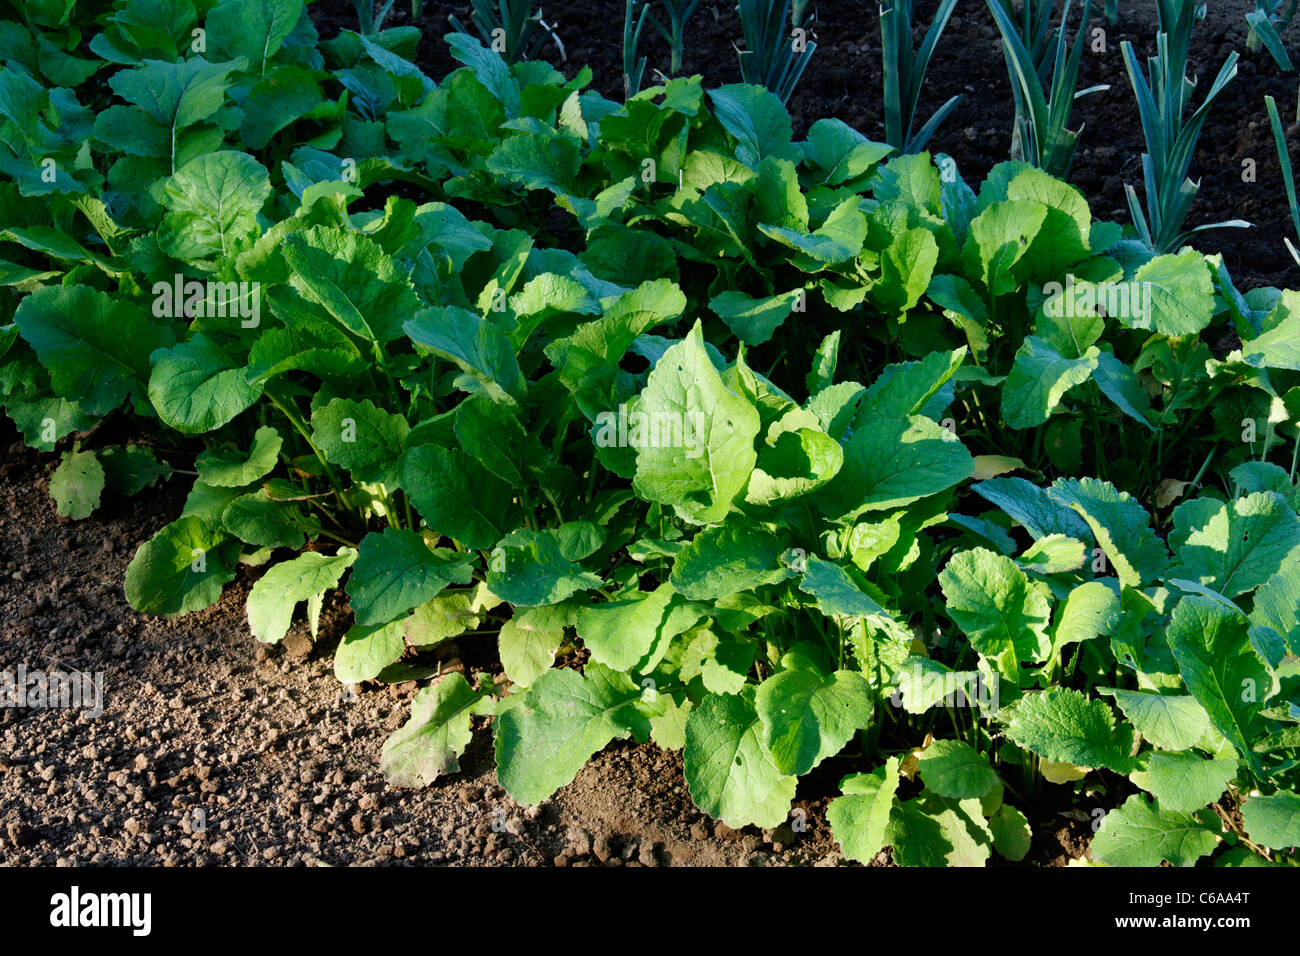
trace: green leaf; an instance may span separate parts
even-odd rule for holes
[[[1125,414],[1151,431],[1157,431],[1147,415],[1150,405],[1149,396],[1133,369],[1118,359],[1112,353],[1102,350],[1097,356],[1097,366],[1093,372],[1093,378],[1104,395]]]
[[[872,772],[849,775],[840,782],[841,795],[830,802],[826,810],[826,817],[832,828],[832,832],[846,858],[868,865],[886,844],[886,836],[899,780],[899,759],[891,756],[883,766]]]
[[[334,664],[335,677],[343,684],[355,684],[374,679],[389,665],[398,660],[405,650],[404,621],[392,621],[387,623],[368,626],[360,624],[354,625],[344,636],[335,653]]]
[[[578,633],[591,654],[591,659],[617,670],[628,671],[658,648],[662,651],[671,639],[692,627],[703,615],[702,609],[692,605],[679,596],[670,583],[665,582],[652,592],[638,592],[635,598],[578,608],[576,619]]]
[[[1166,577],[1195,581],[1220,593],[1230,600],[1261,585],[1285,567],[1292,566],[1300,555],[1300,520],[1283,497],[1275,492],[1258,492],[1227,502],[1202,497],[1184,503],[1173,511],[1174,528],[1168,538],[1176,558]]]
[[[1107,814],[1091,844],[1093,859],[1111,866],[1134,867],[1155,867],[1165,860],[1176,866],[1190,866],[1216,848],[1220,840],[1214,831],[1189,814],[1159,810],[1141,794],[1132,794],[1123,805]]]
[[[658,439],[637,444],[634,488],[645,500],[671,505],[681,518],[697,525],[719,522],[728,514],[737,495],[744,487],[758,458],[753,445],[760,428],[759,415],[749,401],[728,389],[706,352],[701,327],[698,320],[687,337],[666,351],[649,374],[646,385],[634,408],[651,425]]]
[[[1259,713],[1272,685],[1271,674],[1252,646],[1248,632],[1248,621],[1244,616],[1207,597],[1186,595],[1175,607],[1165,635],[1187,689],[1205,709],[1213,725],[1233,746],[1253,770],[1258,770],[1258,758],[1251,752],[1251,745],[1260,730]]]
[[[409,618],[405,619],[407,644],[419,647],[433,646],[476,628],[483,622],[483,609],[474,599],[475,592],[468,590],[446,591],[416,607]]]
[[[805,165],[816,168],[822,185],[836,186],[864,175],[872,170],[881,160],[894,151],[892,146],[872,141],[839,119],[824,118],[818,120],[809,128],[806,141],[801,144]]]
[[[307,552],[291,560],[275,564],[252,586],[247,601],[247,615],[251,632],[259,641],[275,644],[287,635],[297,603],[308,601],[308,616],[313,637],[317,635],[321,600],[327,592],[337,587],[344,571],[352,565],[358,555],[355,549],[342,547],[332,556],[319,552]]]
[[[994,478],[972,485],[971,489],[999,508],[1026,529],[1036,541],[1057,533],[1089,543],[1092,537],[1087,524],[1064,503],[1052,497],[1047,489],[1041,488],[1022,478]]]
[[[291,272],[290,284],[300,299],[317,307],[342,329],[366,341],[383,345],[402,337],[405,317],[415,315],[421,303],[406,272],[371,238],[347,229],[316,226],[288,235],[280,249]],[[308,321],[316,320],[317,312],[310,312]]]
[[[362,540],[356,563],[346,587],[358,624],[374,625],[388,622],[436,596],[450,584],[466,584],[470,581],[472,556],[463,555],[446,548],[430,549],[417,532],[389,527],[381,533],[370,533]]]
[[[542,674],[525,693],[520,703],[505,710],[494,719],[498,781],[510,796],[523,806],[537,805],[572,780],[591,757],[613,740],[625,738],[635,731],[640,738],[649,731],[647,721],[635,706],[642,693],[629,677],[594,663],[586,667],[584,675],[569,669],[551,669]]]
[[[1085,562],[1087,554],[1086,547],[1082,541],[1054,533],[1032,543],[1016,561],[1026,571],[1041,575],[1059,574],[1080,569]]]
[[[196,467],[201,481],[210,486],[236,488],[248,485],[269,473],[277,462],[283,439],[275,428],[263,425],[255,432],[252,444],[247,454],[237,452],[233,455],[212,449],[205,450],[197,456]]]
[[[1253,625],[1271,627],[1286,638],[1291,652],[1300,656],[1300,563],[1290,562],[1271,577],[1255,592],[1251,620]]]
[[[169,349],[159,349],[151,354],[152,371],[148,386],[148,396],[163,423],[185,434],[200,434],[214,430],[225,424],[254,403],[262,393],[262,386],[248,383],[244,370],[201,331],[188,341]]]
[[[1042,227],[1048,212],[1046,205],[1034,200],[1015,200],[993,203],[971,221],[969,236],[963,249],[968,274],[979,279],[993,298],[1012,292],[1020,286],[1018,263],[1030,248]]]
[[[451,673],[437,683],[420,690],[413,701],[410,719],[386,740],[381,750],[380,767],[389,786],[414,788],[428,786],[441,776],[460,771],[459,759],[471,741],[471,716],[491,713],[493,701],[490,696],[473,689],[462,674]]]
[[[877,601],[858,587],[846,571],[838,565],[813,556],[806,558],[806,568],[800,580],[800,589],[814,597],[820,610],[827,615],[845,615],[855,617],[867,617],[886,613]]]
[[[1100,692],[1113,696],[1119,708],[1142,736],[1164,750],[1181,751],[1192,747],[1205,738],[1210,729],[1209,716],[1195,698],[1187,695],[1163,695],[1152,692],[1100,688]]]
[[[1215,310],[1212,276],[1204,255],[1189,247],[1176,254],[1158,256],[1140,267],[1134,276],[1134,281],[1149,294],[1150,314],[1116,316],[1122,324],[1138,329],[1152,329],[1169,336],[1195,335],[1209,325]]]
[[[856,427],[874,417],[906,417],[912,415],[920,415],[937,420],[942,410],[952,403],[953,389],[948,384],[961,366],[967,351],[965,346],[951,351],[935,351],[919,361],[887,365],[872,383],[857,414]]]
[[[927,789],[945,797],[960,799],[981,798],[993,790],[999,783],[998,775],[990,768],[987,759],[967,744],[957,740],[935,740],[921,752],[919,758],[919,769]]]
[[[125,592],[130,605],[139,612],[171,617],[205,608],[219,600],[223,585],[234,578],[233,561],[227,558],[228,549],[221,548],[226,534],[198,517],[190,516],[181,518],[163,527],[137,551],[127,569],[125,580]]]
[[[513,532],[502,539],[490,560],[486,583],[493,594],[515,606],[539,606],[559,603],[578,591],[600,587],[601,581],[596,575],[582,571],[580,566],[563,555],[556,534],[552,531],[521,530]]]
[[[1099,348],[1091,347],[1079,358],[1071,359],[1060,354],[1043,339],[1029,335],[1020,348],[1002,389],[1002,415],[1008,425],[1017,430],[1043,424],[1057,407],[1068,390],[1087,381],[1098,364]]]
[[[565,626],[572,623],[572,608],[553,605],[531,608],[515,615],[501,627],[498,639],[499,655],[506,675],[517,687],[526,688],[553,665],[555,656],[565,639]]]
[[[1101,581],[1088,581],[1071,590],[1058,616],[1053,639],[1053,651],[1057,652],[1068,644],[1087,641],[1109,633],[1120,622],[1121,610],[1120,599],[1113,589]]]
[[[817,500],[825,514],[845,518],[866,512],[894,508],[951,488],[974,474],[975,460],[958,439],[931,419],[915,415],[904,418],[887,418],[872,414],[855,423],[853,434],[846,445],[844,465],[834,479],[817,493]]]
[[[1218,800],[1236,774],[1238,764],[1236,758],[1221,758],[1207,759],[1193,753],[1173,753],[1157,752],[1152,754],[1143,778],[1137,782],[1156,797],[1160,810],[1187,813],[1198,810]]]
[[[1021,663],[1045,660],[1050,651],[1047,628],[1050,609],[1047,596],[1041,586],[1030,582],[1022,570],[1008,557],[980,548],[955,554],[938,577],[949,615],[970,639],[971,645],[1007,679],[1019,685]]]
[[[1254,843],[1276,850],[1282,850],[1300,846],[1300,797],[1293,793],[1279,793],[1268,796],[1257,796],[1247,799],[1242,805],[1241,811],[1246,832]]]
[[[1022,812],[1004,803],[988,820],[988,825],[992,833],[994,848],[999,855],[1012,862],[1018,862],[1024,859],[1032,846],[1032,832],[1027,819]]]
[[[776,95],[761,86],[742,84],[729,84],[707,92],[713,104],[715,116],[723,126],[738,142],[736,157],[755,171],[765,158],[772,157],[798,162],[802,153],[792,142],[792,127],[789,113]]]
[[[697,807],[734,829],[751,824],[774,828],[786,819],[795,791],[796,777],[782,774],[764,743],[763,725],[755,708],[753,692],[747,688],[742,694],[709,694],[691,713],[687,721],[684,754],[684,770],[688,788]]]
[[[142,444],[141,445],[109,446],[100,450],[98,456],[105,472],[106,488],[117,494],[127,497],[133,496],[145,488],[156,484],[159,479],[169,477],[171,473],[170,467],[156,458],[152,450]]]
[[[266,169],[249,154],[227,151],[202,154],[188,162],[163,184],[163,203],[168,210],[157,231],[158,243],[167,254],[186,262],[199,263],[217,256],[225,258],[246,247],[261,232],[257,214],[272,191]]]
[[[63,455],[59,465],[51,475],[49,485],[49,494],[55,499],[57,514],[76,520],[87,518],[99,505],[105,485],[105,472],[93,451],[82,451],[75,447]]]
[[[764,235],[804,254],[819,263],[828,265],[846,262],[860,255],[869,230],[867,216],[861,211],[859,198],[855,195],[847,198],[831,211],[821,226],[811,232],[760,224],[759,229]],[[805,267],[805,271],[813,271]]]
[[[311,417],[312,441],[331,463],[347,469],[355,480],[384,483],[395,487],[397,467],[410,428],[405,418],[399,414],[386,412],[368,399],[360,401],[338,398],[314,409]]]
[[[13,317],[19,332],[49,373],[54,394],[77,401],[88,414],[103,415],[119,407],[128,396],[143,397],[149,374],[148,355],[155,349],[170,346],[175,340],[169,328],[149,322],[144,312],[125,297],[114,297],[85,285],[41,287],[21,300]]]
[[[1150,527],[1150,518],[1139,502],[1126,492],[1118,491],[1112,484],[1093,478],[1078,479],[1060,479],[1051,486],[1048,493],[1052,499],[1069,507],[1083,517],[1096,540],[1116,570],[1121,583],[1128,587],[1139,587],[1162,575],[1168,563],[1168,556],[1163,544]]]
[[[400,485],[430,528],[475,549],[487,549],[516,523],[520,511],[512,504],[513,493],[509,485],[491,473],[472,457],[457,449],[442,448],[434,445],[419,445],[405,452],[399,464]]]
[[[206,21],[210,40],[230,57],[241,56],[248,62],[250,71],[262,75],[266,73],[267,64],[291,33],[304,11],[304,0],[226,0],[213,8]]]
[[[524,392],[525,384],[511,343],[499,327],[462,308],[448,306],[420,311],[402,327],[414,343],[454,363],[469,377],[477,382],[492,401],[511,403]]]
[[[843,670],[828,674],[804,667],[794,667],[774,674],[758,686],[754,703],[763,727],[763,739],[778,770],[784,774],[803,775],[825,759],[838,753],[858,730],[865,727],[872,718],[873,700],[869,684],[858,672]]]
[[[221,514],[221,523],[225,530],[240,540],[258,547],[272,548],[287,547],[296,550],[303,546],[308,536],[314,537],[319,531],[319,522],[314,518],[305,518],[296,503],[273,500],[264,488],[237,497],[224,508]]]
[[[985,866],[994,838],[986,823],[978,800],[957,801],[926,793],[921,797],[895,805],[886,837],[894,845],[893,861],[902,866],[946,867],[957,866]]]
[[[709,303],[710,309],[722,319],[741,342],[751,346],[761,345],[769,341],[773,333],[791,315],[795,304],[803,293],[803,289],[795,289],[789,292],[764,298],[754,298],[742,292],[731,290],[726,291],[712,298]]]
[[[677,555],[670,578],[672,585],[682,596],[694,601],[709,601],[785,580],[791,573],[780,561],[783,546],[780,538],[758,525],[741,521],[734,522],[702,531]]]
[[[1084,767],[1103,767],[1122,774],[1131,772],[1135,761],[1129,756],[1133,739],[1132,728],[1125,723],[1116,728],[1111,710],[1103,701],[1093,700],[1077,690],[1055,686],[1045,691],[1028,695],[1020,700],[1012,710],[1006,735],[1016,743],[1049,761],[1069,763]]]

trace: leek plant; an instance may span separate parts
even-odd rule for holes
[[[666,28],[656,20],[653,21],[670,46],[670,73],[676,75],[682,69],[682,58],[684,47],[684,33],[686,24],[697,8],[699,0],[662,0],[669,24]]]
[[[1246,43],[1251,50],[1258,50],[1262,43],[1281,69],[1286,72],[1293,72],[1295,68],[1280,35],[1290,23],[1300,5],[1300,0],[1255,0],[1255,9],[1244,16],[1251,28]]]
[[[1185,65],[1189,49],[1191,32],[1196,22],[1205,18],[1207,9],[1204,0],[1157,0],[1157,11],[1158,31],[1168,35],[1168,47],[1174,60]]]
[[[353,6],[358,18],[358,32],[364,36],[373,36],[379,32],[395,0],[384,0],[376,5],[377,0],[353,0]]]
[[[1041,72],[1001,0],[987,0],[1001,33],[1016,109],[1012,155],[1059,178],[1068,177],[1082,127],[1074,132],[1066,128],[1073,101],[1087,94],[1107,89],[1109,85],[1096,85],[1076,92],[1079,67],[1088,24],[1088,6],[1084,4],[1074,43],[1067,50],[1066,29],[1071,0],[1065,1],[1050,53],[1044,59]],[[1046,74],[1051,76],[1050,88],[1044,89]]]
[[[912,44],[912,26],[914,0],[882,0],[880,8],[882,39],[882,68],[885,110],[886,143],[905,153],[916,153],[922,149],[938,127],[960,101],[960,96],[953,96],[940,107],[914,135],[915,111],[926,72],[938,41],[956,5],[956,0],[942,0],[919,49],[914,52]]]
[[[1142,157],[1146,204],[1145,215],[1133,186],[1126,184],[1128,203],[1134,224],[1143,242],[1159,254],[1180,248],[1193,234],[1213,228],[1250,226],[1240,219],[1198,226],[1186,231],[1183,227],[1200,184],[1187,176],[1197,141],[1213,101],[1236,74],[1237,52],[1230,53],[1200,106],[1188,117],[1184,117],[1196,82],[1186,77],[1186,36],[1174,37],[1162,31],[1157,36],[1157,55],[1148,59],[1148,74],[1144,76],[1131,43],[1124,41],[1121,48],[1137,100],[1147,151]]]
[[[791,38],[786,25],[790,16],[790,0],[738,0],[737,8],[741,18],[746,50],[738,51],[742,75],[745,82],[764,86],[778,96],[783,103],[789,99],[816,48],[816,42],[804,42]]]
[[[558,38],[542,19],[540,11],[534,12],[534,0],[473,0],[472,22],[485,44],[503,56],[508,64],[535,57],[549,36],[555,39],[563,57],[564,52]],[[448,19],[455,31],[469,35],[470,33],[454,15]]]
[[[1298,206],[1293,170],[1283,129],[1275,102],[1272,96],[1266,96],[1265,100],[1282,174],[1293,225],[1298,237],[1300,237],[1300,206]],[[1284,237],[1284,243],[1295,261],[1300,265],[1300,252],[1289,237]]]
[[[1045,79],[1046,62],[1055,40],[1055,32],[1051,28],[1051,19],[1053,0],[1021,0],[1017,31],[1019,37],[1030,54],[1040,78]],[[1006,14],[1008,20],[1017,21],[1013,0],[998,0],[998,4]]]
[[[625,99],[629,99],[640,90],[646,64],[646,56],[636,57],[642,31],[649,13],[649,3],[643,3],[639,18],[635,14],[636,0],[626,0],[623,42],[623,67]]]

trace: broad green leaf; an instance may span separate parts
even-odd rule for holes
[[[710,694],[693,710],[687,720],[683,770],[692,799],[701,810],[735,828],[751,824],[774,828],[786,819],[795,790],[796,777],[782,774],[763,742],[763,725],[755,708],[753,694],[748,689],[743,693],[726,695]]]
[[[551,669],[542,674],[525,693],[520,703],[506,709],[494,719],[498,781],[511,797],[524,806],[537,805],[572,780],[591,757],[612,741],[636,732],[640,739],[649,730],[645,719],[635,706],[643,691],[628,677],[597,664],[587,665],[584,675],[569,669]]]
[[[883,766],[872,772],[849,775],[840,782],[841,796],[831,800],[826,810],[826,817],[832,828],[832,832],[846,858],[868,865],[886,845],[886,835],[899,781],[899,759],[891,756]]]
[[[1028,336],[1019,350],[1002,389],[1002,415],[1007,424],[1018,430],[1044,424],[1057,407],[1068,390],[1087,381],[1097,366],[1099,351],[1095,346],[1088,348],[1082,357],[1073,359],[1061,355],[1044,340],[1036,336]]]
[[[1160,810],[1141,793],[1131,795],[1123,805],[1107,814],[1091,844],[1093,859],[1111,866],[1132,867],[1155,867],[1165,860],[1176,866],[1190,866],[1216,848],[1220,837],[1193,815]]]
[[[1282,850],[1300,846],[1300,797],[1293,793],[1278,793],[1268,796],[1254,796],[1243,802],[1241,810],[1246,831],[1253,843],[1277,850]]]
[[[330,462],[348,470],[355,480],[396,485],[395,477],[406,437],[410,430],[407,421],[399,414],[386,412],[368,399],[360,401],[336,398],[314,410],[311,418],[312,440]]]
[[[417,606],[405,622],[407,643],[412,646],[423,647],[433,646],[476,628],[482,623],[484,609],[476,605],[473,591],[465,589],[443,592],[436,597]]]
[[[103,415],[119,407],[128,396],[143,397],[150,372],[148,357],[152,350],[172,345],[175,338],[167,327],[150,323],[144,312],[125,297],[114,297],[85,285],[45,286],[22,299],[13,317],[19,331],[50,375],[50,384],[57,395],[77,401],[88,414]]]
[[[1214,727],[1228,740],[1253,770],[1258,769],[1258,760],[1252,752],[1251,746],[1260,729],[1259,713],[1272,685],[1272,677],[1265,662],[1258,656],[1249,639],[1247,618],[1213,600],[1202,596],[1186,596],[1175,606],[1166,634],[1169,646],[1188,690],[1206,710]]]
[[[1128,587],[1139,587],[1162,575],[1168,563],[1168,556],[1163,544],[1150,527],[1150,517],[1140,503],[1126,492],[1118,491],[1112,484],[1093,478],[1057,480],[1049,490],[1050,498],[1069,507],[1083,517],[1096,540],[1115,569],[1121,583]]]
[[[1071,590],[1058,616],[1053,639],[1053,651],[1057,652],[1069,644],[1087,641],[1110,633],[1120,620],[1121,610],[1119,597],[1112,588],[1099,581],[1088,581]]]
[[[401,658],[405,648],[403,621],[391,621],[383,624],[369,625],[355,624],[344,636],[335,653],[334,670],[336,678],[343,684],[354,684],[374,679],[388,666]]]
[[[736,157],[751,168],[757,170],[764,159],[770,157],[798,161],[802,152],[792,143],[792,126],[789,114],[779,98],[761,86],[742,84],[730,84],[708,91],[717,119],[738,142]]]
[[[778,770],[784,774],[803,775],[825,759],[838,753],[859,729],[865,728],[872,718],[873,700],[869,683],[856,671],[839,670],[829,674],[806,668],[790,668],[774,674],[759,685],[755,697],[755,707],[763,726],[763,739]]]
[[[1134,761],[1130,754],[1133,738],[1132,728],[1125,724],[1115,725],[1113,713],[1103,701],[1090,699],[1084,693],[1068,688],[1054,687],[1045,691],[1028,695],[1020,700],[1013,709],[1007,727],[1007,737],[1046,760],[1086,767],[1103,767],[1122,774],[1132,772]]]
[[[1125,414],[1151,431],[1157,431],[1147,415],[1150,405],[1150,399],[1139,378],[1132,368],[1118,359],[1112,353],[1102,350],[1097,355],[1097,366],[1093,372],[1093,378],[1104,395]]]
[[[962,741],[941,739],[934,741],[919,754],[919,769],[927,790],[945,797],[960,799],[981,798],[992,791],[999,783],[998,775],[990,768],[987,758]]]
[[[884,609],[875,599],[861,590],[844,569],[837,565],[814,556],[806,558],[806,568],[800,580],[800,589],[815,598],[819,609],[826,615],[843,615],[860,617],[885,614]]]
[[[1052,647],[1046,633],[1050,609],[1047,597],[1040,585],[1031,582],[1015,562],[1005,556],[980,548],[955,554],[938,577],[949,615],[969,638],[972,646],[1006,678],[1016,684],[1020,682],[1020,664],[1045,660]]]
[[[783,547],[780,537],[758,525],[741,521],[733,522],[702,531],[677,555],[670,578],[673,587],[685,598],[695,601],[708,601],[782,581],[792,574],[780,561]]]
[[[1002,857],[1013,862],[1018,862],[1024,859],[1032,846],[1032,832],[1027,819],[1022,812],[1004,803],[987,821],[993,836],[994,849]]]
[[[406,318],[416,314],[420,302],[405,271],[394,262],[373,239],[354,231],[324,226],[316,226],[288,235],[280,249],[291,272],[290,284],[300,298],[316,307],[346,331],[378,346],[401,338]]]
[[[899,363],[886,366],[869,387],[855,420],[855,427],[877,416],[894,418],[920,415],[937,420],[940,414],[952,401],[953,390],[949,383],[962,364],[967,350],[962,347],[949,352],[945,351],[932,352],[920,361]]]
[[[206,24],[210,39],[218,49],[233,57],[240,56],[246,60],[251,71],[259,75],[265,75],[268,63],[291,33],[304,11],[304,0],[226,0],[214,7],[208,17]]]
[[[742,292],[731,290],[725,291],[711,299],[709,305],[710,309],[722,319],[741,342],[751,346],[761,345],[769,341],[775,330],[791,315],[795,304],[804,293],[802,289],[796,289],[789,292],[765,298],[754,298]]]
[[[946,867],[963,866],[986,866],[994,836],[986,824],[978,799],[956,801],[934,794],[925,795],[896,805],[891,815],[887,838],[894,848],[893,861],[902,866]]]
[[[160,462],[149,447],[141,445],[111,446],[98,450],[97,454],[105,473],[106,489],[128,498],[133,496],[145,488],[155,485],[159,480],[171,476],[171,469],[167,464]]]
[[[225,452],[209,448],[197,456],[196,465],[200,481],[215,487],[237,488],[246,486],[268,474],[276,465],[283,440],[275,428],[263,425],[255,432],[252,444],[247,452]]]
[[[846,262],[860,255],[869,228],[867,218],[860,208],[860,199],[852,195],[831,211],[822,225],[810,233],[763,224],[758,227],[763,234],[809,257],[819,263],[827,265]],[[925,282],[921,280],[919,289],[915,291],[917,296],[924,290]],[[923,253],[923,248],[914,251],[919,255]]]
[[[843,451],[839,443],[822,431],[813,413],[795,409],[770,426],[766,442],[760,448],[756,465],[745,490],[745,501],[754,504],[767,505],[806,494],[824,485],[837,474],[843,463]]]
[[[380,756],[380,768],[390,786],[414,788],[428,786],[441,776],[459,771],[459,759],[471,741],[471,717],[476,714],[491,713],[492,699],[470,687],[464,676],[452,672],[436,684],[422,688],[413,701],[410,720],[385,741]]]
[[[555,605],[531,608],[515,615],[501,627],[498,639],[499,656],[506,675],[515,685],[525,689],[552,666],[557,652],[565,639],[565,626],[572,623],[572,609]]]
[[[197,263],[216,257],[230,256],[246,247],[259,234],[258,213],[271,192],[271,184],[265,168],[248,154],[229,151],[220,151],[199,156],[185,164],[163,185],[164,203],[167,211],[157,232],[158,243],[167,254],[183,261]]]
[[[1041,488],[1024,479],[998,477],[972,485],[971,489],[999,508],[1026,529],[1036,541],[1054,534],[1060,534],[1089,543],[1093,539],[1088,526],[1068,505],[1052,497],[1047,489]]]
[[[234,578],[233,559],[223,545],[226,535],[200,518],[190,516],[181,518],[163,527],[137,551],[127,569],[125,580],[126,597],[133,608],[143,613],[170,617],[205,608],[217,601],[225,584]]]
[[[514,525],[519,513],[512,503],[513,493],[509,485],[491,473],[476,460],[458,449],[449,449],[431,445],[418,445],[404,453],[399,465],[400,485],[431,529],[476,550],[489,548]]]
[[[991,297],[995,298],[1015,290],[1020,285],[1018,264],[1034,242],[1046,219],[1048,208],[1037,200],[1017,200],[993,203],[971,221],[969,235],[962,252],[967,262],[967,273],[981,281]]]
[[[1271,627],[1286,638],[1291,652],[1300,656],[1300,563],[1293,561],[1281,568],[1256,591],[1251,616],[1252,625]]]
[[[454,428],[456,436],[464,450],[492,473],[515,488],[525,488],[525,478],[521,470],[528,447],[529,438],[511,406],[496,403],[484,396],[473,396],[459,404],[456,412]]]
[[[825,514],[843,517],[854,516],[867,511],[888,510],[949,489],[974,474],[974,459],[957,438],[931,419],[915,415],[904,418],[886,418],[870,415],[855,423],[853,435],[845,446],[845,462],[837,476],[816,494]]]
[[[1195,698],[1187,695],[1163,695],[1152,692],[1115,689],[1101,689],[1101,693],[1109,694],[1138,732],[1157,747],[1171,751],[1187,750],[1203,740],[1210,729],[1209,716]]]
[[[487,396],[496,402],[513,402],[524,392],[525,384],[512,345],[500,328],[469,311],[455,306],[421,310],[401,327],[414,343],[456,364],[462,371],[479,385]]]
[[[1208,759],[1192,753],[1174,753],[1158,752],[1152,754],[1143,779],[1137,782],[1155,796],[1161,810],[1184,813],[1196,811],[1219,799],[1237,772],[1237,761],[1233,758],[1218,758]]]
[[[1137,270],[1134,279],[1144,290],[1144,300],[1150,303],[1150,313],[1115,316],[1121,323],[1135,329],[1153,329],[1168,336],[1184,336],[1197,334],[1209,324],[1215,310],[1211,271],[1202,254],[1189,247],[1176,254],[1157,256]]]
[[[224,529],[235,538],[257,547],[268,548],[287,547],[296,550],[302,548],[308,536],[314,537],[319,531],[319,522],[313,517],[305,517],[296,503],[273,500],[264,488],[253,492],[241,495],[229,503],[222,511],[220,520]]]
[[[653,592],[639,592],[636,598],[582,607],[577,610],[576,623],[579,636],[590,652],[592,660],[620,671],[629,671],[656,648],[665,648],[667,641],[691,628],[703,614],[703,610],[684,601],[666,581]]]
[[[248,383],[245,370],[203,333],[196,333],[193,338],[170,349],[159,349],[151,355],[152,371],[148,385],[148,396],[163,423],[185,434],[199,434],[215,430],[252,405],[262,395],[262,386]]]
[[[493,594],[515,606],[532,607],[559,603],[578,591],[600,587],[601,580],[564,556],[555,533],[550,531],[521,530],[513,532],[502,539],[490,557],[486,584]]]
[[[63,455],[59,465],[50,476],[49,493],[55,501],[58,514],[76,520],[87,518],[99,505],[105,485],[105,471],[93,451],[81,451],[78,446]]]
[[[1293,566],[1300,555],[1300,520],[1282,496],[1274,492],[1258,492],[1227,502],[1204,497],[1182,503],[1172,514],[1174,526],[1168,540],[1174,552],[1174,563],[1166,577],[1193,580],[1231,599],[1259,587],[1285,567]]]
[[[356,549],[342,547],[332,556],[319,552],[307,552],[291,560],[275,564],[253,585],[247,600],[247,615],[251,631],[258,640],[269,643],[279,642],[289,630],[295,608],[301,601],[307,601],[312,634],[316,636],[319,620],[320,600],[326,592],[337,587],[343,573],[356,560]]]
[[[648,376],[646,387],[636,404],[636,411],[658,427],[651,429],[663,440],[643,442],[637,446],[634,488],[645,499],[672,506],[681,518],[697,525],[722,521],[748,479],[757,459],[754,444],[760,425],[759,415],[749,401],[728,389],[706,352],[701,327],[698,320],[686,338],[666,351]]]
[[[450,584],[466,584],[470,581],[472,556],[461,555],[447,548],[430,549],[417,532],[389,527],[381,533],[370,533],[363,540],[346,589],[358,624],[373,625],[386,623],[436,596]]]

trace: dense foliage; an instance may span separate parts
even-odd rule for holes
[[[419,787],[455,770],[478,717],[490,716],[501,785],[523,805],[546,800],[611,740],[630,737],[680,751],[695,804],[733,827],[786,821],[800,776],[832,758],[847,771],[827,816],[847,857],[868,862],[886,845],[901,865],[975,864],[1027,854],[1030,811],[1048,788],[1071,788],[1080,811],[1101,821],[1092,858],[1115,866],[1288,861],[1300,839],[1300,530],[1296,427],[1300,414],[1300,292],[1236,289],[1220,259],[1186,248],[1160,256],[1118,224],[1095,221],[1078,190],[1022,162],[999,164],[975,192],[946,156],[904,155],[825,118],[798,140],[779,97],[757,85],[703,89],[699,77],[677,78],[617,104],[537,61],[511,64],[464,33],[446,38],[463,67],[436,83],[413,65],[413,29],[319,40],[299,0],[120,0],[94,24],[54,1],[21,5],[27,20],[0,24],[1,299],[0,399],[29,446],[57,454],[49,484],[60,513],[76,519],[168,477],[193,482],[182,513],[135,554],[124,587],[134,608],[169,617],[210,606],[240,572],[254,578],[246,613],[257,640],[280,642],[302,604],[314,634],[325,595],[342,587],[356,619],[333,659],[344,684],[432,678],[382,753],[390,782]],[[438,676],[426,662],[448,641],[495,641],[505,678]]]

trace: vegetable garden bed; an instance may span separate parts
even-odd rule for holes
[[[59,3],[28,4],[28,23],[4,23],[0,206],[4,208],[0,394],[13,427],[5,469],[13,545],[0,598],[17,620],[14,664],[106,669],[126,698],[106,710],[114,726],[167,745],[107,777],[125,837],[108,852],[96,843],[96,750],[122,761],[135,749],[56,708],[5,709],[5,732],[28,746],[4,786],[81,790],[63,823],[35,796],[7,823],[17,859],[273,860],[415,858],[469,862],[876,862],[918,867],[1078,861],[1119,866],[1290,864],[1299,840],[1300,524],[1296,483],[1300,315],[1285,238],[1294,234],[1263,94],[1291,110],[1293,83],[1260,51],[1216,99],[1191,171],[1203,181],[1185,226],[1244,217],[1257,226],[1183,235],[1178,195],[1143,191],[1143,137],[1120,43],[1155,52],[1153,20],[1136,5],[1084,36],[1078,85],[1111,84],[1074,105],[1077,151],[1042,118],[1019,126],[1017,153],[1069,174],[1070,184],[1008,154],[1015,108],[990,8],[966,2],[947,23],[910,129],[962,94],[921,153],[892,149],[879,101],[879,20],[846,3],[811,4],[804,13],[812,57],[759,73],[791,98],[739,81],[735,16],[701,3],[684,35],[683,72],[624,101],[623,6],[579,2],[548,18],[566,58],[510,64],[469,33],[441,34],[451,7],[391,10],[382,31],[356,34],[351,4],[258,0],[166,4],[169,20],[122,0],[98,20]],[[1241,26],[1216,11],[1189,46],[1198,105]],[[173,711],[214,706],[235,738],[221,754]],[[268,800],[272,823],[232,817],[226,785]],[[276,707],[260,685],[289,703],[260,748],[238,724]],[[283,669],[249,675],[247,630]],[[312,821],[350,824],[358,843],[325,838]],[[78,744],[87,763],[44,755],[53,740]],[[197,655],[177,649],[205,626],[220,637]],[[207,813],[223,816],[230,843],[207,835]],[[160,683],[178,694],[165,710],[148,701]],[[645,43],[651,68],[667,65],[666,49]]]

